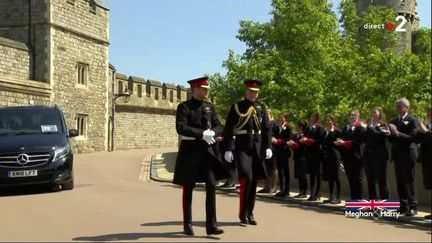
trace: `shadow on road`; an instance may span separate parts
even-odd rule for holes
[[[39,194],[54,193],[59,191],[58,189],[54,189],[49,186],[45,185],[34,185],[30,186],[25,186],[11,187],[1,188],[0,191],[0,197],[15,196],[23,196],[28,195]]]
[[[43,194],[54,193],[62,191],[57,187],[55,188],[49,185],[29,185],[27,186],[8,187],[2,188],[0,190],[0,197],[22,196],[28,195]],[[91,184],[75,184],[75,189],[85,187],[94,186]]]
[[[98,242],[103,241],[127,241],[138,240],[144,238],[173,238],[171,239],[180,238],[199,238],[211,240],[218,240],[221,238],[209,236],[187,236],[181,232],[173,232],[151,233],[123,233],[111,234],[95,236],[91,236],[77,237],[71,240],[78,241],[94,241]]]
[[[172,163],[172,162],[176,161],[177,156],[177,152],[167,152],[162,154],[162,157],[164,160],[165,169],[169,172],[172,173],[174,173],[175,167],[175,163]],[[171,163],[169,163],[170,161]]]
[[[182,221],[168,221],[164,222],[160,222],[146,223],[141,224],[141,226],[160,226],[179,225],[179,226],[183,225],[183,223]],[[217,222],[217,225],[222,227],[225,226],[240,226],[242,225],[238,222]],[[195,226],[200,227],[205,227],[205,222],[203,221],[194,221],[193,224],[194,228]]]

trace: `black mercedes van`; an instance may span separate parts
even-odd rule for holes
[[[63,190],[72,190],[74,186],[73,169],[73,156],[69,140],[69,138],[78,135],[78,131],[74,129],[67,130],[63,113],[58,106],[22,106],[18,107],[0,107],[0,187],[39,184],[49,184],[57,187],[60,185]]]

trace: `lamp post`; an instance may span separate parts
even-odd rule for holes
[[[110,151],[114,151],[114,142],[115,134],[114,136],[115,124],[115,114],[116,100],[121,97],[123,97],[123,99],[124,103],[125,103],[129,102],[130,98],[130,97],[132,94],[132,92],[127,88],[125,88],[125,90],[123,93],[119,94],[114,94],[111,101],[112,101],[111,120],[112,127],[111,128],[111,146]]]

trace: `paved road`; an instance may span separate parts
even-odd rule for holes
[[[388,222],[346,218],[342,215],[324,209],[266,201],[257,201],[255,212],[259,225],[244,227],[239,225],[237,217],[238,197],[220,193],[217,197],[218,220],[226,233],[218,237],[206,237],[204,225],[205,215],[204,192],[200,190],[194,193],[193,206],[193,215],[195,222],[195,237],[186,237],[181,234],[181,189],[168,183],[160,183],[147,180],[145,175],[146,169],[143,165],[144,158],[157,150],[133,150],[135,151],[106,152],[77,155],[75,164],[76,187],[73,191],[48,192],[42,188],[28,188],[0,192],[0,241],[172,241],[288,241],[431,241],[431,229]]]

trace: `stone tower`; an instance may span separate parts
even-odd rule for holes
[[[49,90],[49,100],[43,101],[15,102],[17,92],[27,92],[24,88],[15,92],[6,93],[12,97],[5,101],[0,96],[0,104],[12,105],[31,104],[42,104],[59,105],[65,114],[67,124],[69,128],[78,128],[81,134],[75,141],[79,151],[86,152],[107,150],[108,103],[109,65],[108,61],[109,31],[109,11],[100,0],[0,0],[0,53],[4,51],[6,55],[0,55],[0,75],[8,76],[22,81],[17,81],[25,86],[30,83],[37,88],[43,85],[44,90]],[[29,70],[24,72],[19,70]]]
[[[373,5],[380,6],[387,6],[393,8],[397,11],[398,15],[404,16],[407,21],[404,27],[406,30],[406,32],[399,32],[399,50],[403,50],[408,49],[412,50],[412,41],[419,27],[419,19],[417,11],[417,0],[356,0],[357,13],[360,13],[366,10],[369,6]]]
[[[77,139],[77,146],[80,151],[98,151],[106,149],[107,141],[108,111],[108,94],[109,72],[108,51],[109,41],[108,9],[98,0],[50,0],[50,18],[51,22],[50,33],[50,48],[52,55],[51,61],[53,86],[53,92],[52,103],[61,104],[62,109],[69,114],[67,122],[73,127],[78,128],[82,134],[81,140]]]

